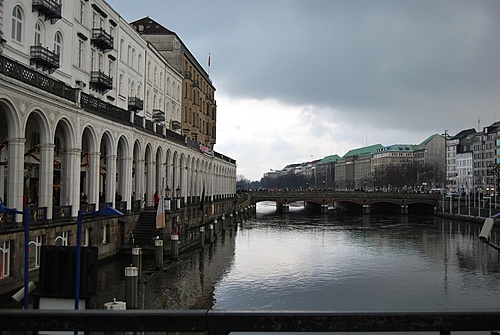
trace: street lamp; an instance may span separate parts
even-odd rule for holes
[[[6,207],[0,200],[0,213],[13,214],[19,214],[23,215],[24,231],[25,238],[24,241],[24,301],[24,309],[28,310],[28,303],[29,285],[28,281],[29,273],[29,217],[29,208],[25,207],[23,211],[18,210]]]
[[[82,224],[82,216],[92,216],[94,217],[110,215],[123,215],[123,213],[116,209],[112,207],[106,207],[97,211],[89,212],[83,212],[80,208],[78,212],[77,223],[77,233],[76,266],[75,289],[75,310],[79,310],[80,292],[80,277],[81,255],[81,246]],[[74,334],[79,334],[76,330]]]

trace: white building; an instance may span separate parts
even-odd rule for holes
[[[0,193],[10,208],[22,208],[25,194],[35,208],[44,208],[45,221],[57,220],[60,214],[76,217],[83,194],[88,204],[110,203],[132,209],[132,200],[139,201],[139,206],[153,205],[153,194],[163,186],[169,191],[177,190],[176,195],[188,202],[191,197],[200,197],[203,187],[206,195],[212,198],[222,198],[235,194],[236,172],[236,161],[215,152],[209,155],[192,145],[188,147],[185,138],[179,132],[182,76],[103,0],[64,1],[62,6],[56,1],[11,0],[3,2],[3,51],[0,55],[0,136],[0,157],[2,164],[0,171]],[[119,192],[123,201],[114,197]]]

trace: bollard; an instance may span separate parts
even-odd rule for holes
[[[155,265],[156,269],[163,269],[163,240],[157,239],[159,240],[155,240]]]
[[[209,227],[209,240],[211,244],[214,240],[214,228],[213,224],[210,224]]]
[[[141,278],[142,276],[142,248],[138,247],[134,247],[133,249],[132,247],[132,266],[133,266],[137,267],[138,271],[138,278]]]
[[[137,267],[130,266],[125,268],[125,302],[129,309],[138,309],[138,271]]]
[[[126,303],[122,301],[116,301],[116,297],[113,302],[108,302],[104,304],[105,309],[108,310],[126,310]],[[122,335],[123,333],[124,332],[111,331],[110,332],[106,332],[103,334],[110,335]]]
[[[200,227],[200,245],[203,249],[205,242],[205,227]]]
[[[179,246],[179,235],[175,234],[174,234],[172,235],[171,236],[171,255],[172,259],[177,260],[178,260]]]

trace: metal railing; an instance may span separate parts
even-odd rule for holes
[[[120,331],[134,331],[147,332],[151,331],[176,332],[207,332],[207,334],[227,334],[231,332],[430,332],[438,332],[442,335],[449,334],[453,331],[488,331],[500,328],[500,311],[489,311],[469,312],[465,311],[427,312],[344,312],[340,311],[328,312],[304,311],[228,311],[206,310],[124,310],[0,310],[0,328],[4,331]]]

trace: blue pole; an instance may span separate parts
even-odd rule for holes
[[[80,290],[80,275],[81,253],[81,246],[82,224],[82,212],[80,208],[78,212],[77,223],[77,236],[76,257],[75,290],[75,310],[79,310]]]
[[[24,208],[23,213],[24,230],[25,239],[24,244],[25,242],[24,259],[25,263],[24,270],[24,309],[26,310],[28,309],[29,295],[28,289],[29,283],[29,231],[30,219],[29,214],[30,216],[29,208]]]

